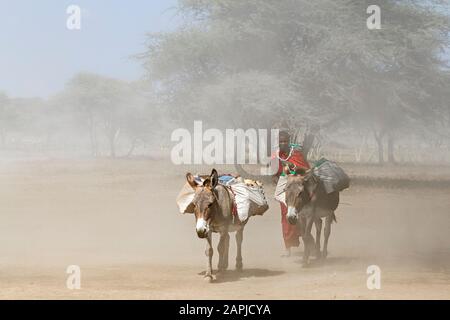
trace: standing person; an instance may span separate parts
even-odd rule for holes
[[[299,146],[291,143],[291,139],[290,134],[286,131],[280,131],[279,136],[279,150],[275,156],[275,160],[278,161],[278,172],[274,175],[274,179],[278,179],[280,175],[284,175],[283,170],[283,166],[286,164],[296,168],[309,169],[310,167],[303,154]],[[286,217],[287,215],[287,208],[284,203],[280,202],[281,210],[281,217],[282,231],[285,247],[285,252],[281,257],[289,257],[291,254],[291,248],[300,246],[300,240],[301,232],[298,225],[293,225],[289,224]]]

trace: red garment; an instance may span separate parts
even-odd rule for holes
[[[280,151],[279,154],[279,158],[284,159],[299,168],[309,169],[310,167],[309,163],[305,160],[303,155],[301,151],[296,149],[293,149],[291,156],[289,158],[289,154],[286,154]],[[283,170],[282,164],[279,160],[279,165],[278,174],[280,174]]]
[[[282,203],[280,203],[281,209],[281,217],[282,231],[285,247],[288,249],[292,247],[299,247],[300,243],[299,239],[301,235],[300,229],[298,225],[291,225],[287,220],[287,207]],[[303,155],[301,151],[294,148],[290,156],[280,151],[279,154],[279,158],[289,162],[299,168],[309,169],[310,167],[309,163],[305,160]],[[282,173],[283,169],[282,164],[280,159],[279,161],[278,175]]]
[[[299,228],[297,223],[297,225],[291,225],[287,220],[287,207],[282,203],[280,203],[281,209],[281,217],[282,231],[284,242],[286,249],[288,249],[292,247],[299,247],[300,243],[299,239],[301,235],[300,228]]]

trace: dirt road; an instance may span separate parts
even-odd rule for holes
[[[218,277],[214,284],[205,283],[201,274],[205,268],[204,241],[196,238],[193,216],[178,214],[174,200],[182,184],[184,168],[173,169],[154,161],[52,161],[5,163],[0,165],[0,299],[275,299],[450,299],[450,189],[354,187],[342,193],[341,204],[337,212],[338,223],[333,225],[329,248],[329,259],[306,269],[301,268],[301,248],[290,258],[281,258],[282,241],[279,206],[270,198],[271,209],[262,217],[251,218],[244,236],[244,272],[234,272],[234,236],[230,248],[230,271]],[[66,268],[70,265],[79,265],[82,273],[81,290],[68,290]],[[366,269],[369,265],[378,265],[381,269],[381,290],[368,290]],[[273,195],[273,186],[266,186],[266,195]]]

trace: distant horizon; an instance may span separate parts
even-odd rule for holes
[[[64,0],[57,3],[50,0],[43,0],[37,5],[27,0],[10,1],[0,0],[0,37],[3,41],[0,47],[3,59],[0,59],[0,68],[2,75],[0,79],[0,91],[13,98],[48,98],[62,90],[66,82],[78,73],[87,72],[128,81],[137,81],[143,77],[143,69],[138,61],[133,61],[132,56],[145,50],[146,33],[168,31],[177,26],[175,12],[171,9],[177,4],[178,0],[154,0],[129,4],[116,0],[104,0],[90,1],[84,0],[70,1]],[[72,4],[81,7],[81,30],[68,30],[65,25],[69,16],[66,12],[67,7]]]

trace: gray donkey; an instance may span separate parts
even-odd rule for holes
[[[334,212],[337,208],[339,203],[339,192],[335,192],[327,194],[319,180],[312,172],[312,170],[307,171],[304,175],[294,174],[290,174],[289,170],[287,167],[284,171],[288,176],[286,187],[286,204],[288,208],[287,219],[290,224],[301,223],[303,233],[302,238],[305,246],[303,260],[303,266],[308,266],[311,248],[315,246],[315,254],[317,258],[321,257],[326,258],[328,242],[331,231],[331,225],[334,220],[336,223],[336,217]],[[325,218],[324,241],[322,255],[320,249],[320,238],[322,226],[322,218]],[[316,239],[315,244],[311,231],[313,223],[316,227]]]
[[[194,212],[196,220],[196,230],[198,237],[207,240],[207,245],[205,253],[207,257],[207,267],[204,279],[210,282],[213,280],[212,271],[212,259],[213,255],[212,238],[212,233],[220,233],[220,240],[218,246],[219,257],[218,270],[223,271],[228,268],[229,237],[229,232],[236,232],[237,253],[236,262],[236,269],[241,271],[243,267],[241,249],[243,238],[243,232],[248,219],[243,223],[235,223],[234,221],[239,219],[233,219],[233,211],[234,201],[230,190],[225,186],[218,184],[218,172],[213,168],[211,175],[205,179],[202,186],[197,185],[191,172],[186,174],[187,181],[195,191],[195,195],[192,203],[194,206]]]

